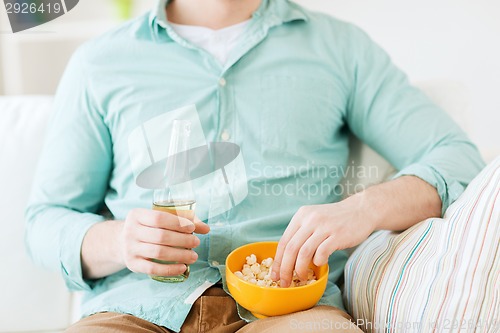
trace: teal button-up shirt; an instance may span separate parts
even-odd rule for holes
[[[417,175],[437,188],[445,209],[455,200],[483,165],[477,150],[458,127],[422,93],[408,84],[407,78],[391,62],[388,56],[358,28],[323,14],[310,12],[286,0],[264,0],[224,66],[218,63],[211,55],[178,36],[167,23],[164,9],[167,1],[160,1],[158,9],[85,44],[75,53],[62,79],[55,101],[55,111],[39,166],[27,215],[26,241],[30,253],[36,262],[61,272],[70,290],[84,290],[83,315],[111,311],[131,314],[176,331],[180,329],[195,299],[209,286],[224,278],[224,259],[234,248],[250,242],[279,239],[299,206],[339,201],[343,193],[338,186],[348,159],[348,133],[352,132],[389,160],[400,171],[398,175]],[[152,190],[139,178],[149,167],[166,156],[172,120],[180,118],[192,120],[191,146],[196,147],[210,142],[229,141],[241,147],[239,153],[225,168],[225,177],[219,170],[193,181],[197,198],[197,215],[211,225],[211,233],[200,236],[199,261],[192,266],[190,279],[180,284],[161,283],[126,269],[97,281],[83,280],[80,259],[81,243],[88,228],[106,218],[98,214],[105,204],[115,219],[124,219],[132,208],[152,206]],[[342,273],[348,256],[342,250],[330,256],[330,277],[326,292],[320,302],[342,308],[341,292],[335,283]],[[254,319],[243,308],[239,314],[246,319]]]

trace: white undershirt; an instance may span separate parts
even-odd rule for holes
[[[225,64],[228,59],[230,53],[237,43],[239,38],[242,34],[250,21],[250,19],[243,22],[218,30],[213,30],[209,28],[199,26],[183,25],[171,23],[170,24],[175,32],[180,36],[200,48],[204,49],[212,55],[223,65]]]

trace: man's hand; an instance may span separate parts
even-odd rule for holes
[[[378,229],[393,230],[404,230],[429,217],[441,217],[441,200],[435,188],[419,178],[412,176],[404,176],[392,181],[373,186],[338,203],[301,207],[293,217],[279,243],[272,269],[272,280],[280,280],[280,286],[289,287],[295,269],[299,278],[306,279],[308,267],[311,261],[316,265],[326,264],[330,255],[335,251],[353,247],[359,244],[369,237],[372,232]]]
[[[287,287],[291,284],[294,268],[300,280],[307,280],[308,268],[311,261],[318,266],[326,264],[330,255],[335,251],[356,246],[366,239],[376,229],[368,216],[364,216],[362,211],[349,208],[349,203],[344,201],[337,203],[301,207],[292,219],[279,243],[272,270],[272,280],[280,280],[281,287]]]
[[[210,227],[195,217],[194,225],[190,220],[168,213],[145,209],[135,209],[130,211],[125,221],[107,221],[95,224],[89,230],[83,240],[81,253],[83,277],[89,279],[97,279],[107,276],[127,267],[131,271],[160,276],[169,276],[181,274],[186,270],[186,264],[194,263],[197,259],[197,254],[191,249],[197,247],[200,243],[199,238],[191,233],[207,234]],[[166,261],[177,261],[181,264],[161,264],[153,262],[149,259],[156,259]]]
[[[199,255],[191,248],[196,248],[200,243],[199,239],[193,232],[205,234],[209,232],[209,227],[197,219],[193,222],[185,218],[159,211],[143,209],[134,209],[127,216],[120,238],[124,263],[131,271],[161,276],[171,276],[181,274],[187,269],[186,264],[195,263]],[[179,262],[177,264],[162,264],[154,262],[150,259]]]

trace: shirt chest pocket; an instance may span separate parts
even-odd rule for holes
[[[333,138],[336,127],[342,119],[335,119],[334,101],[332,87],[326,80],[293,76],[263,76],[261,86],[262,106],[260,110],[260,129],[261,149],[262,153],[283,152],[302,157],[320,150]]]

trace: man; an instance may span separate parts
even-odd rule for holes
[[[85,290],[82,308],[85,318],[70,328],[68,332],[203,331],[290,331],[290,322],[325,321],[344,324],[345,332],[359,332],[344,311],[339,288],[334,284],[342,274],[347,255],[342,250],[360,244],[376,229],[403,230],[427,218],[441,215],[483,166],[477,150],[461,130],[420,92],[409,85],[405,76],[391,63],[387,55],[356,27],[321,14],[312,13],[286,0],[163,0],[151,14],[137,19],[81,47],[71,59],[56,96],[54,116],[28,211],[27,245],[35,261],[61,271],[70,290]],[[222,187],[209,187],[208,195],[198,195],[197,220],[194,225],[173,215],[151,210],[152,191],[141,184],[139,176],[165,149],[164,129],[178,115],[193,120],[193,129],[198,128],[196,142],[230,141],[240,146],[247,196],[240,196],[229,209],[224,208]],[[226,295],[223,264],[229,252],[240,245],[261,240],[280,240],[271,278],[289,287],[294,269],[300,278],[306,278],[308,262],[330,265],[329,284],[319,305],[308,311],[258,321]],[[347,162],[349,130],[385,157],[401,171],[389,182],[369,188],[342,201],[336,189],[342,174],[320,170],[344,170]],[[191,276],[181,284],[159,283],[147,275],[171,276],[183,273],[191,264]],[[98,213],[105,204],[114,218],[106,220]],[[167,265],[154,262],[151,258],[179,263]]]

